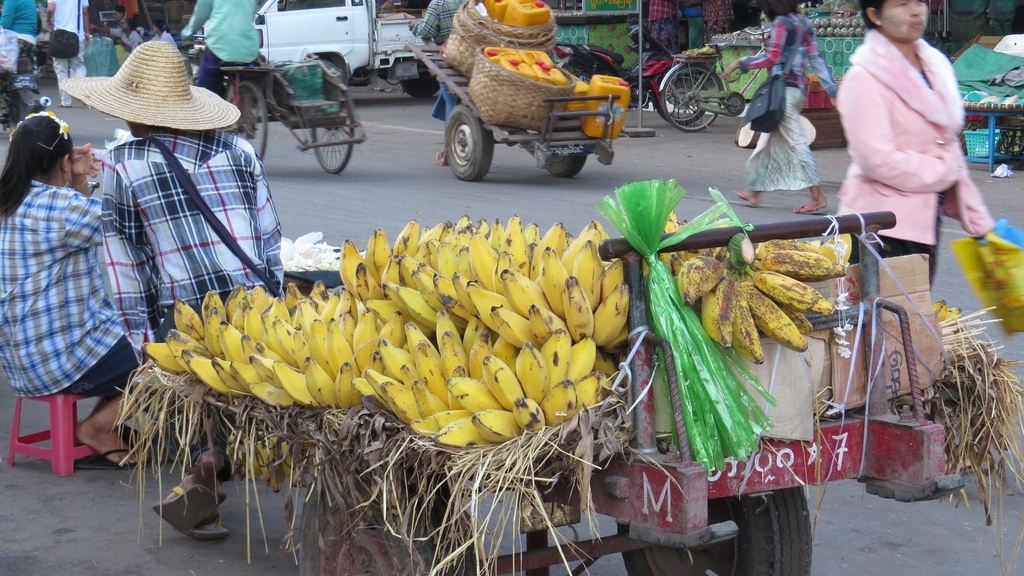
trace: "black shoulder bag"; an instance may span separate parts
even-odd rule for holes
[[[231,235],[220,220],[213,214],[208,204],[204,201],[191,177],[171,150],[162,142],[153,136],[146,139],[155,145],[161,152],[179,183],[193,201],[200,212],[220,239],[245,266],[252,270],[264,285],[269,294],[275,297],[282,297],[282,292],[279,283],[272,279],[265,269],[254,262]]]
[[[81,22],[82,14],[81,0],[78,0],[78,7],[77,11],[78,21],[75,31],[71,31],[62,29],[55,29],[50,32],[48,42],[48,53],[53,58],[73,58],[77,56],[80,50],[78,30],[82,28]]]
[[[785,114],[786,100],[785,93],[786,85],[785,80],[792,68],[793,54],[798,40],[793,33],[794,27],[789,18],[783,18],[788,38],[783,47],[791,49],[781,74],[772,75],[760,85],[752,97],[744,119],[744,124],[749,123],[753,131],[768,133],[773,132],[781,122]],[[791,45],[788,41],[791,34],[795,37]]]

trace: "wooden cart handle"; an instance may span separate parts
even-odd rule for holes
[[[850,233],[857,234],[892,228],[896,225],[896,217],[892,212],[882,211],[832,217],[817,217],[777,222],[758,224],[748,234],[751,241],[755,243],[773,239],[796,239],[820,236],[831,229],[834,223],[838,225],[838,234]],[[732,236],[742,231],[739,227],[732,226],[711,229],[697,233],[676,244],[663,248],[660,252],[690,251],[727,245]],[[604,259],[620,258],[634,249],[623,237],[602,241],[599,247],[600,256]],[[669,233],[662,237],[667,238]]]

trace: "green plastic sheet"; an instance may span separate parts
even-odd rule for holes
[[[597,204],[597,210],[615,226],[634,249],[644,257],[649,269],[646,281],[648,305],[653,331],[671,344],[681,399],[686,436],[693,459],[709,470],[722,470],[727,457],[745,461],[757,447],[761,434],[771,422],[752,396],[747,384],[774,406],[775,401],[763,388],[747,366],[733,351],[722,348],[708,336],[695,312],[683,303],[671,272],[658,258],[658,250],[676,243],[697,232],[719,225],[741,225],[726,201],[717,190],[710,190],[716,204],[662,241],[663,231],[670,214],[686,193],[674,180],[653,180],[628,184],[616,190],[614,198],[607,196]]]

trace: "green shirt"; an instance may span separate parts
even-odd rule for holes
[[[191,38],[196,30],[203,28],[205,32],[205,46],[224,62],[252,62],[259,57],[259,37],[254,24],[254,19],[258,6],[256,0],[197,0],[191,20],[180,32],[183,39]]]

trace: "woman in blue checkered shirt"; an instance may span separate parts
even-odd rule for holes
[[[92,460],[108,466],[130,462],[127,446],[113,429],[124,388],[138,363],[117,311],[107,296],[98,254],[103,242],[100,199],[90,197],[86,177],[97,174],[98,166],[89,145],[74,149],[67,124],[50,113],[32,114],[12,132],[6,162],[0,178],[0,360],[16,395],[28,398],[66,392],[99,398],[93,414],[76,427],[76,438],[101,454]]]

